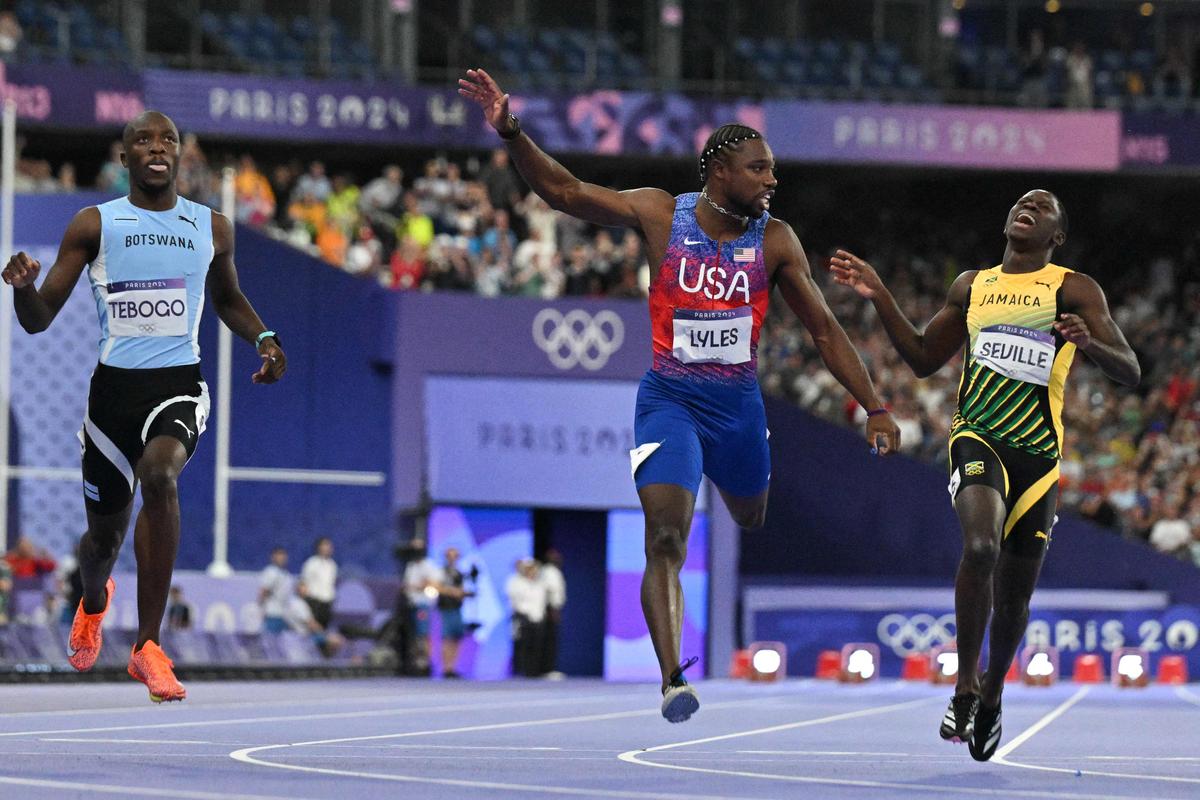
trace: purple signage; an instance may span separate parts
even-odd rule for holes
[[[640,681],[656,681],[660,679],[660,670],[640,606],[640,587],[645,564],[645,521],[641,511],[613,511],[608,515],[607,552],[608,581],[605,610],[606,621],[604,676],[607,680]],[[683,595],[683,612],[680,654],[682,658],[697,656],[700,660],[689,674],[700,677],[707,672],[706,647],[709,593],[708,534],[706,514],[699,512],[694,517],[689,537],[686,559],[679,576]]]
[[[460,98],[452,86],[435,89],[344,81],[318,81],[261,76],[151,70],[145,73],[145,92],[148,105],[170,115],[181,129],[197,133],[261,138],[434,146],[479,146],[496,143],[476,106]]]
[[[399,507],[417,504],[427,491],[426,452],[425,378],[432,375],[463,375],[514,378],[557,378],[638,381],[651,364],[649,318],[644,301],[577,299],[549,302],[518,298],[499,300],[452,294],[402,294],[389,297],[395,320],[390,351],[379,358],[393,363],[393,502]],[[623,425],[632,421],[632,400],[617,410]],[[509,504],[497,498],[492,503]]]
[[[1147,114],[1126,114],[1123,121],[1124,133],[1121,154],[1123,167],[1155,167],[1200,166],[1200,122],[1194,117],[1147,113]]]
[[[536,380],[442,376],[430,376],[425,387],[428,494],[434,501],[482,505],[495,504],[538,507],[605,508],[637,508],[638,500],[630,471],[629,451],[633,448],[633,415],[638,383],[630,381]]]
[[[579,95],[513,96],[512,107],[521,117],[523,126],[540,145],[550,151],[574,151],[614,155],[622,154],[692,156],[699,153],[712,130],[724,124],[737,122],[762,130],[766,126],[762,103],[738,99],[730,100],[696,99],[677,94],[607,91],[597,91]]]
[[[42,124],[73,128],[101,128],[122,126],[144,109],[140,77],[123,71],[91,67],[84,69],[61,65],[7,65],[0,61],[0,100],[14,100],[19,121],[23,124]]]
[[[881,105],[877,104],[799,103],[792,101],[770,101],[765,104],[767,133],[778,158],[808,161],[917,164],[936,166],[1006,169],[1111,171],[1119,167],[1121,139],[1121,115],[1114,111],[1038,111],[955,107]]]

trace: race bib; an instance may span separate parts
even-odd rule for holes
[[[1000,324],[983,328],[977,336],[974,346],[973,356],[976,361],[1009,378],[1043,386],[1048,386],[1056,352],[1053,333],[1011,325]]]
[[[109,335],[120,337],[164,336],[182,336],[188,334],[188,316],[186,283],[184,278],[133,280],[109,284],[107,301]]]
[[[753,319],[751,306],[743,306],[739,308],[715,311],[675,309],[673,323],[673,356],[682,363],[742,364],[751,360],[750,348]]]

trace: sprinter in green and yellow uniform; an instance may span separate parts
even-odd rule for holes
[[[966,741],[975,760],[990,760],[1001,740],[1000,701],[1006,674],[1026,629],[1029,604],[1054,523],[1063,435],[1062,411],[1065,381],[1076,353],[1083,352],[1112,380],[1133,387],[1141,378],[1137,359],[1109,312],[1104,293],[1092,278],[1051,262],[1053,251],[1067,239],[1067,215],[1056,195],[1041,189],[1027,192],[1009,211],[1003,231],[1008,241],[1001,266],[964,272],[952,283],[945,305],[921,332],[911,324],[869,263],[841,249],[830,263],[834,279],[872,301],[895,348],[919,377],[929,377],[965,345],[965,361],[950,438],[950,493],[963,532],[964,548],[955,583],[959,670],[955,693],[939,729],[943,740]],[[981,677],[977,666],[989,617],[991,621],[988,667]]]

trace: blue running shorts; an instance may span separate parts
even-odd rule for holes
[[[635,449],[630,452],[633,476],[638,489],[650,484],[665,483],[680,485],[696,495],[703,475],[707,475],[719,488],[736,497],[755,497],[767,488],[770,476],[770,458],[764,404],[757,382],[724,383],[695,381],[665,377],[651,370],[646,373],[639,386],[635,414]]]

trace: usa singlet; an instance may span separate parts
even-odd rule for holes
[[[129,370],[196,364],[199,360],[198,330],[203,305],[205,281],[214,254],[211,209],[181,197],[173,210],[151,211],[134,206],[126,196],[98,206],[101,217],[101,238],[98,254],[87,270],[100,321],[100,363]]]
[[[200,374],[198,336],[207,273],[214,254],[211,209],[180,197],[173,210],[148,211],[122,198],[98,206],[102,221],[98,253],[87,270],[100,322],[99,362],[91,378],[87,410],[78,438],[82,447],[83,491],[87,507],[98,514],[114,514],[129,506],[137,483],[137,466],[148,442],[161,435],[179,440],[190,458],[205,427],[210,405],[207,387]]]
[[[1046,546],[1054,523],[1063,435],[1062,413],[1064,385],[1077,348],[1052,328],[1060,312],[1062,283],[1071,270],[1050,263],[1032,273],[1006,273],[999,267],[979,271],[971,285],[967,305],[968,342],[958,396],[958,409],[950,429],[950,492],[953,498],[962,487],[975,484],[992,485],[1004,498],[1008,512],[1003,532],[1003,545],[1030,556]]]
[[[758,334],[768,306],[770,286],[764,259],[763,245],[769,214],[750,219],[746,232],[732,242],[718,243],[705,235],[694,214],[699,193],[678,196],[666,253],[650,288],[653,364],[640,384],[635,420],[636,449],[630,452],[636,486],[671,482],[696,492],[705,473],[721,488],[736,496],[754,496],[766,488],[770,472],[764,409],[756,375]]]

